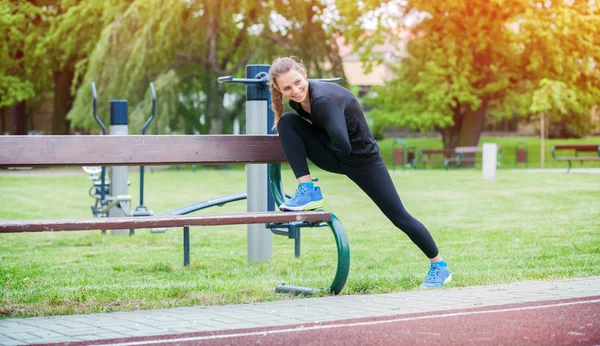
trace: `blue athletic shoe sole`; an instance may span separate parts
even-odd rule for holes
[[[298,206],[288,206],[284,203],[278,208],[282,211],[309,211],[319,209],[323,209],[324,205],[323,200],[319,200],[321,201],[312,201],[304,205]]]

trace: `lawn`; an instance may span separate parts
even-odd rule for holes
[[[183,268],[182,229],[170,229],[165,234],[138,230],[134,236],[81,232],[2,234],[0,245],[0,318],[118,311],[196,305],[243,303],[299,298],[275,293],[275,285],[282,283],[312,287],[329,287],[334,276],[336,249],[330,232],[327,228],[309,229],[302,232],[302,257],[294,258],[292,241],[284,237],[273,236],[273,261],[247,264],[246,253],[246,226],[192,227],[191,236],[191,265]],[[427,169],[391,172],[406,208],[428,227],[454,274],[453,287],[600,275],[600,179],[598,174],[501,169],[494,181],[483,181],[480,169],[440,170]],[[390,223],[364,194],[345,177],[314,170],[325,195],[326,207],[340,218],[348,233],[351,251],[350,276],[342,294],[363,294],[416,290],[427,272],[428,260],[407,237]],[[0,175],[0,219],[19,219],[89,217],[92,200],[87,194],[90,182],[82,171],[77,169],[35,170],[41,173],[15,176]],[[158,214],[190,203],[246,190],[244,169],[219,170],[202,168],[194,172],[190,169],[162,169],[146,173],[145,204]],[[237,202],[203,212],[220,213],[245,211],[245,202]],[[133,207],[137,206],[139,186],[137,171],[129,172]],[[291,171],[284,167],[284,182],[287,192],[293,193],[295,186]]]

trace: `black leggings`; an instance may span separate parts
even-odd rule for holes
[[[379,154],[368,162],[363,159],[358,162],[351,160],[342,162],[327,145],[329,137],[326,132],[313,126],[294,113],[284,113],[278,124],[279,138],[286,156],[296,178],[310,174],[306,158],[325,171],[346,175],[362,189],[375,203],[391,222],[405,233],[421,250],[429,259],[439,255],[438,249],[430,233],[422,223],[408,213],[404,207],[382,158]]]

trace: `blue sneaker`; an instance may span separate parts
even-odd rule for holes
[[[431,263],[429,271],[426,277],[424,282],[419,286],[422,288],[437,288],[442,287],[446,284],[451,281],[452,275],[450,271],[446,262],[442,261],[437,263]]]
[[[296,192],[294,196],[279,207],[280,210],[285,211],[306,211],[310,210],[321,209],[324,207],[323,198],[319,187],[310,187],[305,184],[299,184]]]

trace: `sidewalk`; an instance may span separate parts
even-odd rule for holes
[[[543,281],[487,286],[433,290],[419,290],[387,294],[330,296],[251,304],[216,306],[201,306],[126,312],[0,320],[0,345],[13,345],[84,341],[141,336],[148,336],[274,326],[331,321],[353,318],[393,316],[397,315],[539,301],[600,296],[600,276],[557,281]]]

